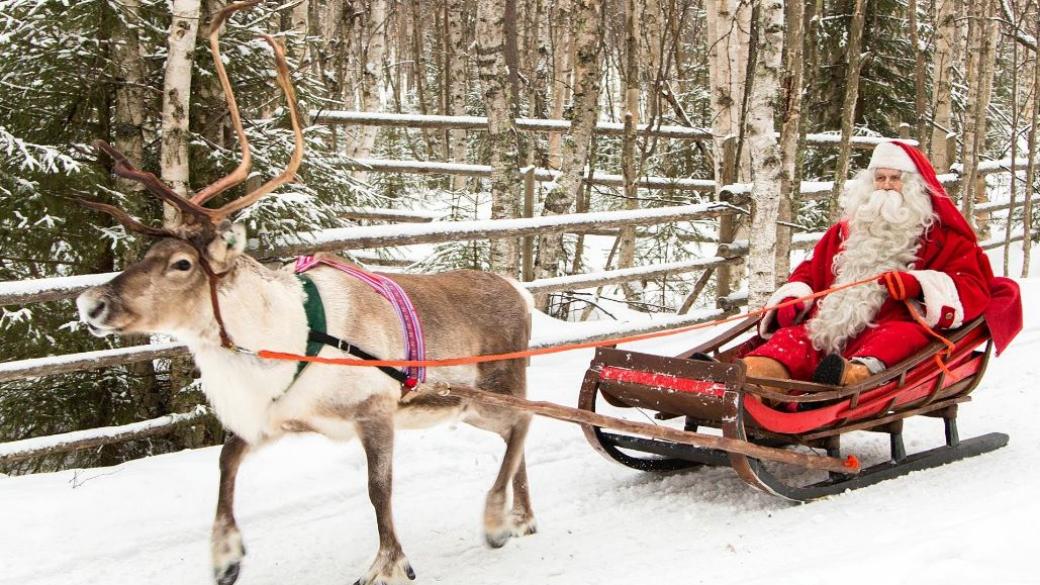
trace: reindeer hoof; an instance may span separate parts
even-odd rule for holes
[[[485,533],[485,542],[490,548],[495,549],[503,547],[512,536],[511,531],[506,529],[491,533]]]
[[[236,561],[229,565],[215,571],[215,580],[218,585],[231,585],[235,583],[239,577],[241,564]]]
[[[525,520],[520,520],[514,519],[512,534],[515,537],[520,537],[535,534],[537,531],[537,524],[533,517]]]
[[[239,577],[242,559],[246,553],[240,534],[236,528],[214,530],[212,545],[214,581],[219,585],[232,585]]]
[[[402,585],[408,582],[405,580],[415,580],[416,576],[415,572],[406,558],[402,557],[395,561],[380,563],[374,563],[368,574],[356,581],[353,585]]]

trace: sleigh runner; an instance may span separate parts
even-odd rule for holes
[[[672,471],[706,465],[732,467],[745,482],[765,492],[796,501],[811,500],[998,449],[1008,443],[1007,434],[990,433],[962,441],[958,436],[957,417],[960,403],[967,402],[983,376],[993,345],[982,317],[948,334],[953,346],[942,365],[933,358],[946,348],[937,341],[899,364],[856,385],[841,387],[805,382],[747,377],[740,358],[763,341],[759,337],[738,341],[758,324],[758,317],[749,318],[715,338],[674,358],[608,348],[598,349],[584,378],[579,395],[579,408],[593,413],[605,402],[615,407],[650,410],[658,421],[683,418],[685,431],[696,431],[703,427],[721,429],[724,438],[770,448],[800,446],[824,450],[833,459],[841,456],[841,436],[852,431],[873,431],[889,435],[890,459],[854,474],[831,470],[826,480],[804,483],[789,480],[767,467],[762,459],[729,450],[707,448],[608,430],[595,425],[582,425],[589,443],[608,459],[641,471]],[[941,417],[945,428],[945,445],[907,455],[902,434],[904,419],[913,416]]]

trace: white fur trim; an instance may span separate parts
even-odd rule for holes
[[[779,303],[789,297],[794,297],[799,298],[811,295],[814,291],[806,283],[795,281],[785,283],[768,298],[767,305],[771,306]],[[775,318],[776,310],[769,310],[760,321],[758,327],[759,335],[764,339],[768,339],[772,336],[771,327]],[[811,302],[803,302],[802,314],[806,313],[811,305]]]
[[[882,168],[899,170],[906,172],[920,172],[908,154],[899,146],[891,142],[882,142],[877,145],[874,150],[869,164],[867,168],[872,169]]]
[[[951,308],[954,312],[953,323],[948,327],[952,329],[959,327],[963,324],[964,312],[955,283],[950,276],[942,272],[930,270],[909,271],[920,283],[924,298],[925,320],[930,327],[935,327],[942,319],[942,312],[944,307]]]

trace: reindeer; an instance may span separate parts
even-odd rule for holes
[[[218,30],[232,12],[257,4],[253,1],[230,5],[215,16],[209,41],[243,158],[234,172],[185,199],[152,174],[137,169],[121,154],[100,140],[96,145],[114,160],[114,174],[140,182],[146,190],[181,211],[181,224],[165,228],[149,227],[113,206],[95,202],[83,203],[110,214],[131,231],[159,238],[141,259],[107,284],[87,290],[76,299],[81,319],[93,334],[163,333],[177,337],[188,346],[201,373],[202,386],[214,412],[230,433],[221,451],[218,501],[211,542],[214,578],[222,585],[236,582],[245,551],[232,509],[237,468],[248,453],[289,433],[316,432],[338,441],[358,437],[366,455],[369,495],[377,517],[379,548],[375,559],[358,584],[399,583],[416,577],[395,535],[391,511],[392,462],[395,427],[419,427],[454,418],[500,435],[507,443],[501,466],[486,499],[483,522],[487,545],[498,548],[511,537],[535,533],[523,451],[531,416],[432,393],[415,393],[413,400],[402,400],[402,384],[377,368],[309,364],[297,375],[297,362],[263,360],[244,348],[301,353],[309,339],[303,285],[290,271],[268,269],[244,253],[246,231],[226,218],[293,179],[303,156],[303,138],[283,49],[270,37],[265,38],[274,49],[278,82],[287,99],[296,146],[285,172],[254,191],[218,208],[203,207],[204,202],[245,180],[250,170],[249,147],[219,51]],[[422,324],[429,358],[512,352],[528,348],[532,298],[514,282],[492,274],[461,270],[431,275],[395,275],[391,278],[407,293]],[[383,359],[405,359],[405,341],[397,315],[387,301],[361,281],[324,264],[307,272],[320,294],[327,317],[327,332]],[[463,384],[514,396],[525,396],[526,365],[523,359],[432,369],[428,382]],[[337,347],[323,346],[322,357],[345,357]]]

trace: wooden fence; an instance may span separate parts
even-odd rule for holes
[[[720,190],[732,195],[729,201],[623,211],[578,213],[563,216],[477,221],[438,222],[435,213],[359,208],[348,211],[349,218],[396,222],[392,227],[377,225],[326,230],[307,234],[294,242],[276,242],[269,249],[250,252],[263,260],[321,251],[342,251],[377,247],[499,238],[534,237],[549,233],[594,233],[612,229],[719,218],[747,213],[738,206],[750,185],[726,185]],[[747,241],[730,241],[719,244],[716,256],[689,261],[535,280],[528,277],[523,285],[534,294],[560,292],[684,274],[701,273],[692,293],[683,303],[677,315],[670,318],[608,327],[567,337],[532,341],[532,347],[547,347],[669,329],[713,320],[746,304],[745,294],[724,294],[717,298],[717,308],[686,314],[712,275],[742,261],[747,252]],[[152,436],[195,421],[209,414],[205,407],[194,411],[117,427],[85,430],[0,444],[0,462],[12,462],[35,457]],[[163,343],[0,363],[0,382],[46,376],[187,355],[187,348],[177,343]],[[117,273],[110,273],[14,282],[0,282],[0,305],[23,305],[73,298],[85,289],[108,281]],[[352,112],[316,112],[312,117],[321,122],[433,128],[486,128],[486,119],[471,117],[375,115]],[[490,166],[410,161],[365,160],[355,162],[356,168],[379,172],[489,176]],[[714,180],[659,177],[642,177],[639,187],[715,192]],[[640,128],[645,135],[704,141],[712,137],[703,130],[680,127]],[[532,197],[534,181],[554,180],[554,170],[522,168],[528,200]],[[567,125],[558,121],[518,120],[518,128],[531,131],[566,131]],[[831,192],[832,182],[804,182],[799,190],[804,198]],[[990,161],[979,166],[981,174],[1011,172],[1011,161]],[[822,234],[806,233],[795,235],[794,249],[811,247]],[[1006,202],[978,205],[974,211],[981,217],[1011,207]],[[622,186],[621,176],[593,173],[591,183]],[[620,135],[620,125],[599,124],[596,134]],[[814,136],[810,140],[821,147],[837,144],[832,136]],[[942,183],[953,186],[961,180],[956,172],[940,175]],[[879,139],[855,139],[854,145],[871,149]],[[1006,244],[1004,237],[982,243],[988,249]],[[1008,241],[1021,240],[1024,234],[1016,233]],[[1027,161],[1015,161],[1015,167],[1024,168]]]

